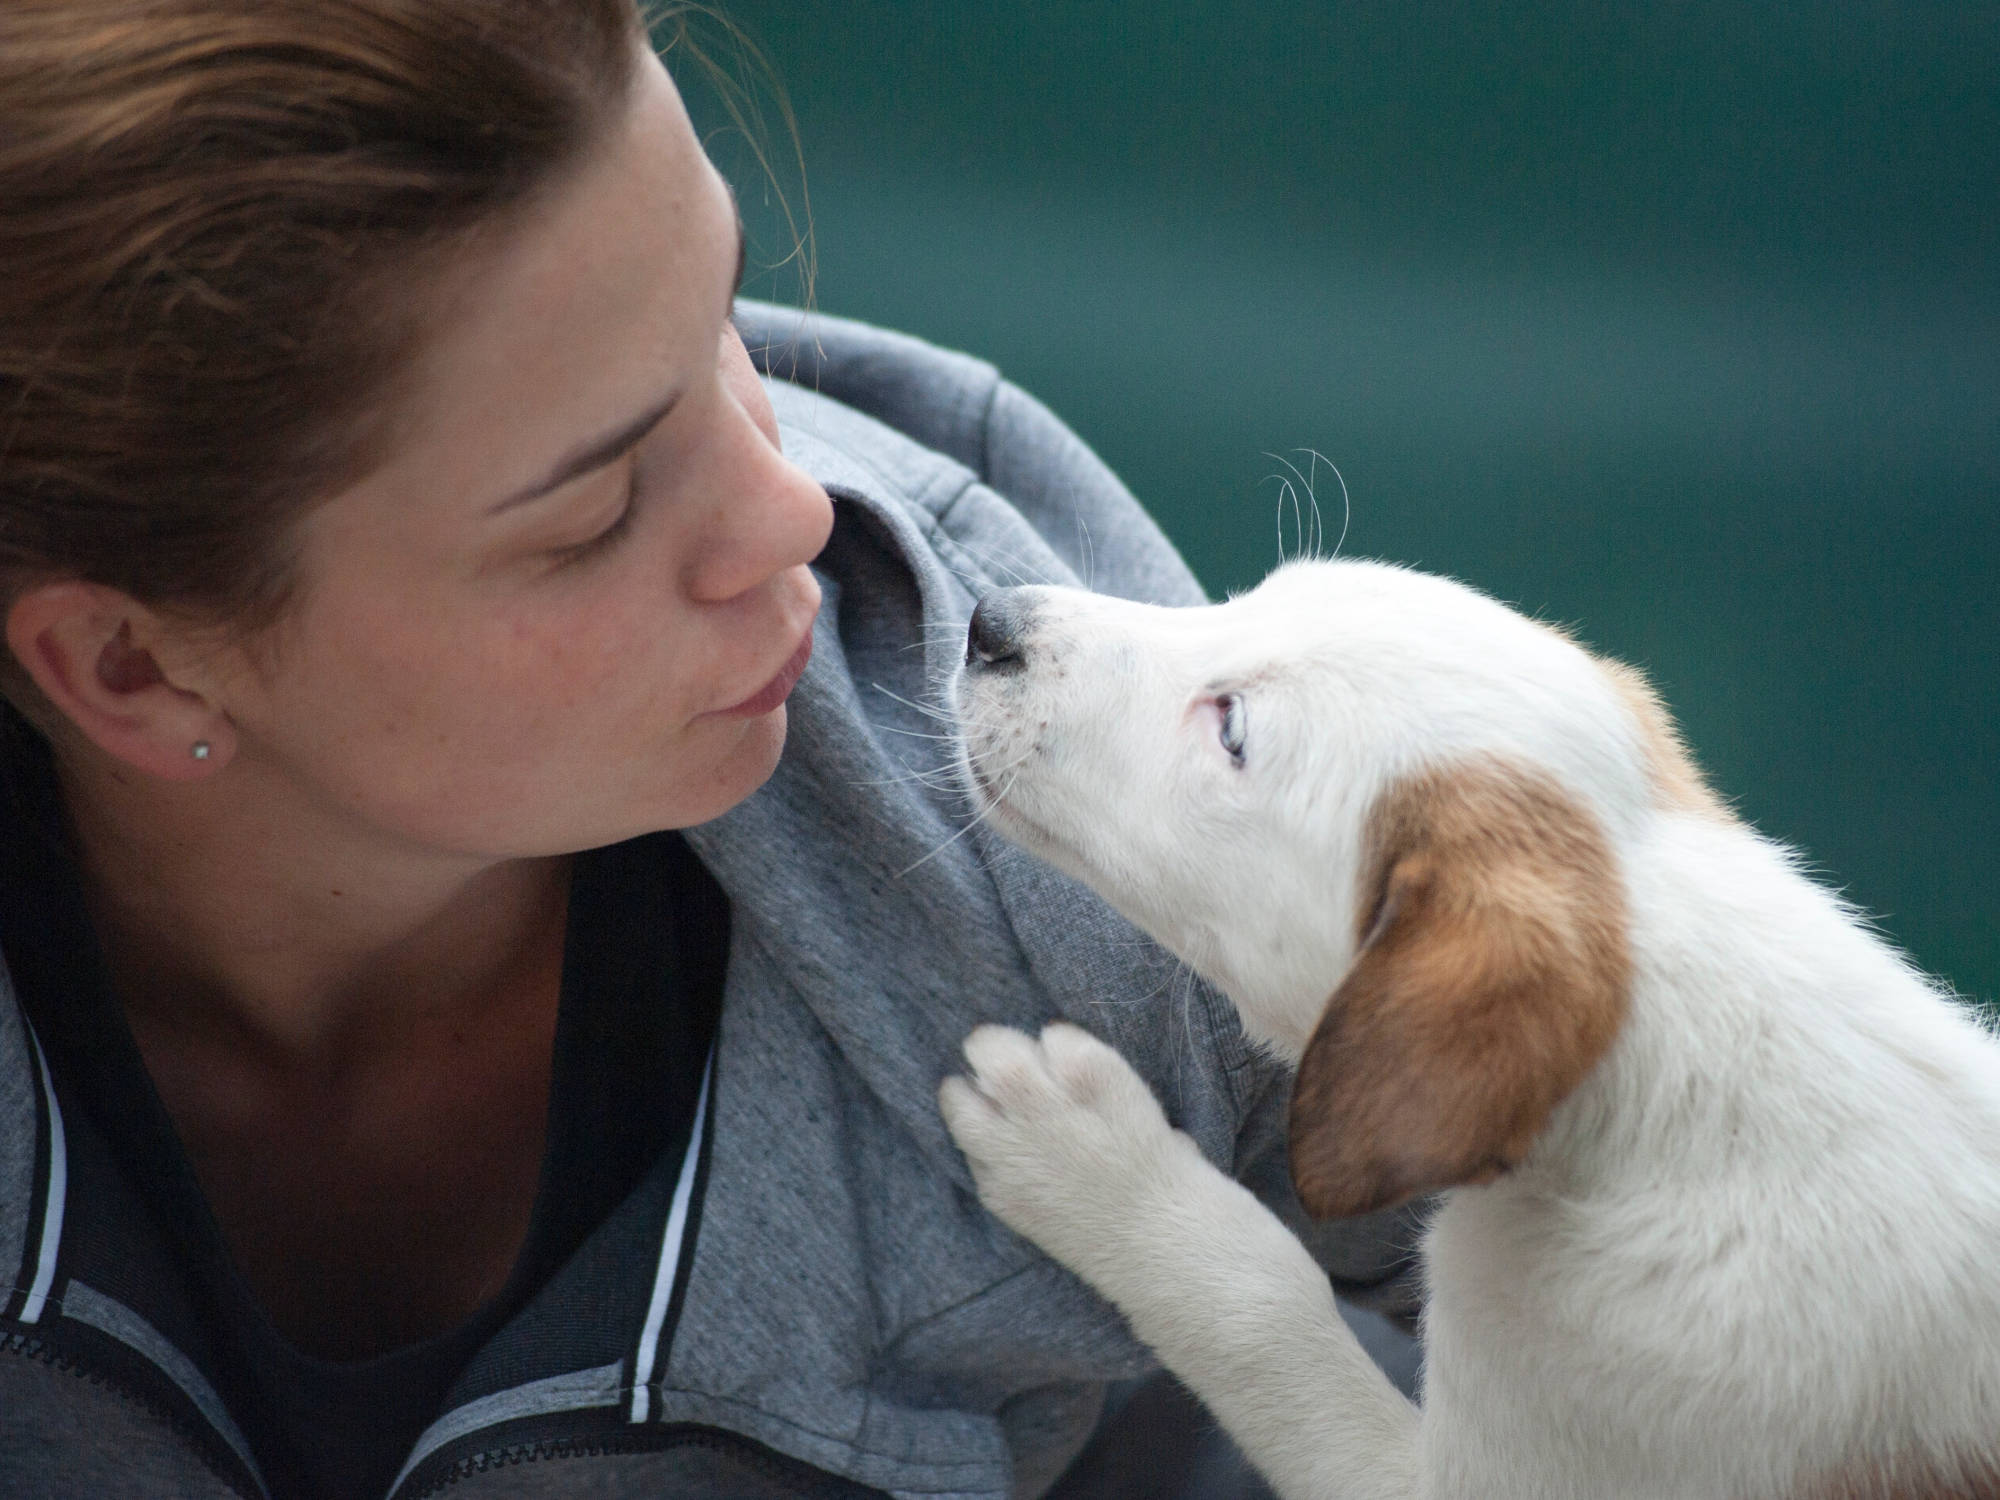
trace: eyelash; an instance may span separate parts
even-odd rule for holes
[[[584,563],[614,547],[630,529],[638,508],[637,484],[635,479],[628,483],[623,507],[611,523],[598,533],[580,542],[556,550],[552,555],[558,568],[566,568]]]

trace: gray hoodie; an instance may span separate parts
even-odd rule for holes
[[[686,835],[731,901],[731,955],[710,1084],[692,1145],[653,1173],[464,1372],[391,1493],[464,1496],[781,1496],[876,1493],[971,1500],[1040,1494],[1097,1422],[1105,1383],[1150,1365],[1114,1311],[983,1212],[936,1112],[935,1090],[974,1024],[1076,1020],[1125,1052],[1204,1151],[1296,1216],[1282,1183],[1283,1078],[1244,1045],[1228,1005],[1077,885],[967,824],[932,713],[979,593],[1018,580],[1071,582],[1170,605],[1201,603],[1199,585],[1109,470],[1047,412],[985,364],[863,326],[744,303],[738,322],[767,373],[787,452],[835,497],[836,528],[816,567],[825,592],[811,665],[791,698],[789,744],[773,780],[741,806]],[[0,1268],[16,1279],[0,1318],[0,1493],[101,1499],[265,1494],[254,1459],[204,1371],[201,1326],[74,1112],[0,973]],[[1330,1270],[1352,1290],[1384,1285],[1406,1266],[1393,1224],[1338,1225],[1317,1240]]]

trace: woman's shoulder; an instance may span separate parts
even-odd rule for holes
[[[864,413],[885,426],[977,473],[986,463],[986,420],[1003,378],[993,364],[904,333],[824,313],[744,299],[737,302],[733,318],[755,362],[766,375]]]
[[[1168,539],[1108,466],[1053,413],[983,360],[867,323],[744,300],[735,318],[757,364],[768,376],[790,453],[832,488],[901,503],[954,552],[966,549],[1011,558],[993,582],[1083,582],[1100,592],[1174,605],[1204,602],[1201,586]]]

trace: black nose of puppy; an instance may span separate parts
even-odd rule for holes
[[[978,603],[969,623],[965,661],[967,667],[995,670],[1017,669],[1023,665],[1023,641],[1032,615],[1032,605],[1017,589],[1001,589],[987,594]]]

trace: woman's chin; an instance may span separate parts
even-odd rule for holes
[[[741,730],[717,755],[712,776],[699,799],[701,806],[676,820],[676,826],[691,826],[723,815],[759,790],[777,769],[784,747],[788,725],[787,706],[781,702],[777,707],[756,717],[735,721]]]

